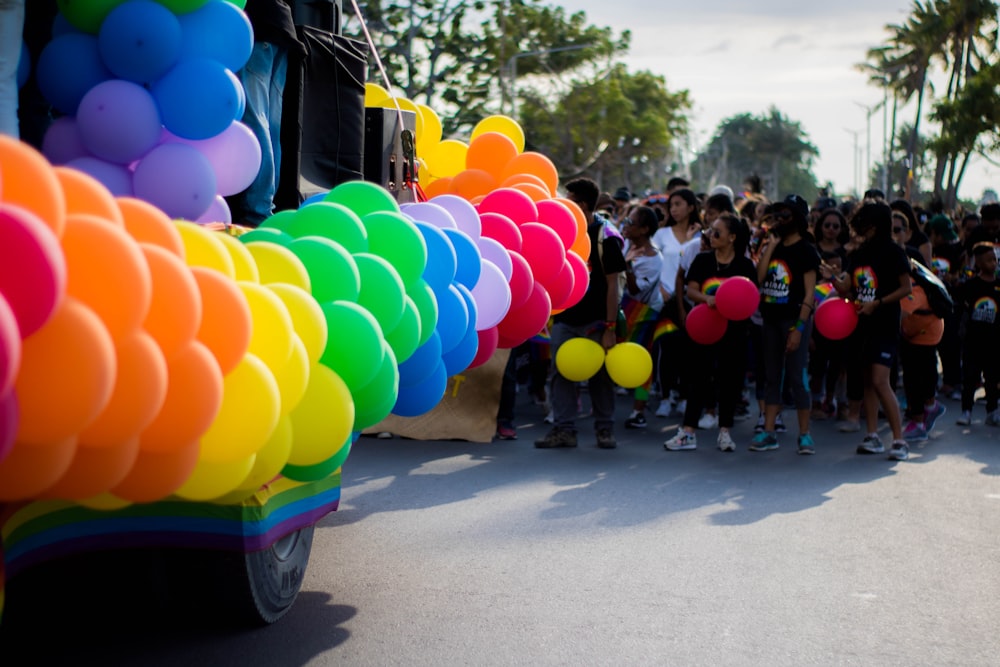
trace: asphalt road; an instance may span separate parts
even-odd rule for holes
[[[581,420],[581,446],[574,450],[535,450],[531,440],[545,432],[541,412],[522,397],[519,440],[486,444],[362,439],[344,466],[342,508],[319,524],[303,591],[289,615],[271,627],[251,632],[219,629],[209,621],[150,613],[133,585],[110,593],[101,611],[75,586],[63,586],[47,612],[21,622],[40,631],[37,658],[8,664],[215,665],[970,665],[1000,665],[1000,429],[984,426],[981,403],[972,427],[954,426],[958,405],[952,402],[931,438],[902,463],[853,453],[859,437],[839,433],[832,422],[816,423],[817,456],[796,456],[792,432],[775,452],[747,452],[753,422],[738,423],[736,453],[715,451],[713,433],[704,432],[695,452],[665,452],[661,443],[676,427],[676,420],[651,419],[647,432],[618,430],[619,449],[598,450]]]

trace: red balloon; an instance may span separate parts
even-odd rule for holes
[[[507,216],[499,213],[488,213],[481,212],[480,216],[482,227],[482,236],[490,238],[500,243],[505,249],[520,252],[522,248],[523,238],[518,226]]]
[[[691,339],[697,343],[704,345],[710,345],[719,341],[725,333],[729,321],[720,314],[718,310],[703,303],[695,306],[687,316],[685,322],[687,332]]]
[[[16,434],[18,429],[19,421],[19,410],[15,391],[12,389],[5,394],[0,394],[0,462],[2,462],[13,448]]]
[[[535,279],[531,268],[526,259],[517,252],[511,251],[509,252],[512,262],[512,275],[510,280],[511,298],[511,304],[509,310],[514,310],[524,304],[529,298]]]
[[[827,297],[815,311],[815,325],[820,334],[831,340],[839,340],[847,337],[853,332],[858,322],[857,312],[853,304],[848,299]]]
[[[477,207],[480,213],[494,212],[505,215],[518,225],[528,222],[536,222],[539,218],[537,207],[528,194],[514,188],[500,188],[488,194]]]
[[[568,207],[558,201],[551,199],[536,202],[539,217],[538,221],[552,229],[557,233],[565,250],[571,248],[576,240],[577,234],[577,224],[576,219]]]
[[[512,309],[498,326],[498,331],[501,341],[501,347],[505,342],[514,341],[518,344],[522,343],[543,330],[551,314],[551,300],[545,289],[536,281],[528,299],[522,306],[515,310]]]
[[[0,203],[0,237],[3,241],[0,245],[0,291],[6,299],[17,320],[21,339],[27,337],[42,327],[56,311],[66,292],[68,275],[66,259],[58,239],[50,227],[33,213],[14,205]]]
[[[479,346],[476,355],[470,364],[466,369],[471,369],[484,364],[492,357],[498,347],[499,339],[498,328],[495,326],[488,329],[477,331]]]
[[[4,296],[0,291],[0,398],[12,390],[20,368],[22,352],[22,341],[19,326],[15,315]]]
[[[564,303],[569,299],[574,290],[575,277],[573,266],[568,260],[564,260],[561,269],[555,277],[541,283],[549,294],[552,301],[553,309],[557,309],[562,308]]]
[[[559,306],[553,306],[557,309],[565,309],[571,307],[579,302],[583,298],[589,284],[589,269],[585,260],[580,257],[575,251],[567,251],[566,258],[572,269],[574,276],[574,281],[573,290],[569,297]]]
[[[530,222],[519,225],[524,241],[521,253],[528,262],[531,267],[536,280],[541,281],[544,285],[558,274],[564,264],[565,254],[565,249],[557,234],[550,228],[538,222]]]
[[[743,320],[752,316],[759,304],[759,290],[752,280],[744,276],[735,276],[723,280],[715,295],[715,305],[720,314],[728,320]]]

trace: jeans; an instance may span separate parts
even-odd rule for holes
[[[612,430],[614,424],[615,386],[604,366],[587,382],[593,410],[595,432],[604,429]],[[554,414],[554,424],[557,428],[572,431],[576,430],[574,423],[576,418],[578,389],[577,383],[569,380],[556,371],[552,381],[551,401]],[[599,322],[579,326],[556,322],[551,329],[551,349],[554,360],[560,346],[569,339],[577,337],[586,337],[600,343],[603,333],[603,324]]]
[[[282,117],[282,98],[286,80],[288,60],[286,50],[268,42],[255,42],[250,58],[240,74],[246,97],[246,108],[242,121],[251,129],[260,144],[262,157],[260,170],[256,178],[241,196],[242,220],[234,221],[256,226],[272,215],[274,207],[273,201],[277,189],[281,158],[280,136]]]
[[[17,70],[22,49],[25,6],[25,0],[0,0],[0,133],[19,139]]]

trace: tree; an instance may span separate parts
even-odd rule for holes
[[[766,113],[756,116],[746,113],[728,118],[721,123],[708,147],[699,154],[692,167],[692,177],[705,189],[721,183],[737,187],[753,175],[759,177],[765,194],[774,200],[794,192],[811,201],[817,196],[818,188],[812,169],[813,162],[819,153],[797,121],[792,121],[773,106]]]

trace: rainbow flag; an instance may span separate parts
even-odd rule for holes
[[[658,321],[654,329],[653,338],[654,343],[659,338],[664,335],[672,334],[680,331],[680,327],[669,318],[665,317]]]
[[[655,338],[655,331],[659,318],[659,311],[653,309],[648,305],[632,298],[627,295],[623,295],[621,303],[621,310],[625,317],[626,329],[625,339],[649,348]]]
[[[817,306],[831,294],[835,292],[835,289],[831,283],[820,283],[816,285],[814,292],[815,296],[815,306]]]

